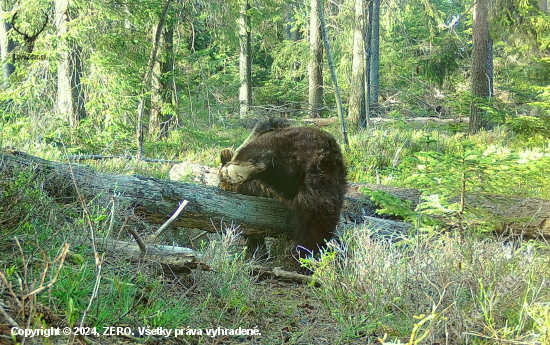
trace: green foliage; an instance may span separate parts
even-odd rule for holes
[[[459,67],[457,59],[459,58],[459,49],[456,43],[453,39],[450,33],[441,38],[441,42],[436,50],[432,52],[431,51],[429,56],[420,63],[422,64],[424,73],[428,79],[435,83],[441,89],[448,76],[452,75]]]
[[[488,147],[484,150],[473,143],[465,141],[458,152],[448,152],[444,155],[436,152],[423,152],[416,155],[417,166],[418,172],[411,175],[407,180],[415,185],[423,185],[430,191],[434,193],[444,193],[448,195],[456,195],[460,191],[461,175],[465,174],[467,182],[467,189],[483,193],[490,193],[510,195],[518,195],[518,185],[528,184],[533,192],[546,186],[542,172],[549,168],[550,160],[548,150],[529,150],[522,152],[516,152],[506,149],[494,147]]]
[[[412,203],[407,200],[402,200],[391,194],[381,191],[372,191],[368,189],[362,188],[362,192],[366,194],[371,196],[371,200],[376,204],[377,210],[376,210],[379,215],[387,215],[410,221],[414,220],[416,216],[415,212],[411,208]]]
[[[531,318],[535,321],[535,329],[537,333],[541,335],[541,343],[547,343],[550,339],[550,305],[546,303],[539,303],[531,306],[527,312]]]
[[[546,116],[542,117],[522,116],[516,116],[518,117],[513,117],[506,120],[506,126],[511,129],[515,133],[520,135],[526,139],[529,137],[533,137],[539,135],[546,139],[550,138],[550,117]]]

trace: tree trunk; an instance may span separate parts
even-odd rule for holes
[[[87,116],[85,108],[85,98],[84,93],[81,82],[82,78],[82,61],[81,57],[82,53],[82,48],[76,42],[72,42],[71,57],[69,65],[71,72],[71,94],[73,109],[73,127],[77,127],[80,121]]]
[[[364,13],[363,4],[364,0],[355,0],[355,17],[353,43],[352,71],[348,111],[348,115],[351,122],[355,124],[360,125],[361,118],[366,116],[360,113],[365,111],[364,105],[365,99],[364,76],[364,70],[365,66],[364,61],[364,44],[363,40],[364,34],[364,23],[363,19]]]
[[[379,47],[380,43],[379,34],[380,10],[380,0],[371,0],[373,4],[372,9],[372,24],[371,51],[370,74],[370,108],[371,112],[370,117],[374,116],[378,116],[379,79],[380,51]]]
[[[322,116],[323,100],[323,75],[322,71],[323,67],[323,47],[321,29],[321,25],[319,17],[318,0],[310,0],[310,52],[308,68],[309,80],[309,116],[313,118]]]
[[[548,13],[548,0],[539,0],[539,4],[540,10],[544,13]]]
[[[493,44],[489,29],[488,10],[488,2],[491,0],[480,0],[475,3],[474,9],[473,30],[472,72],[471,70],[471,91],[473,97],[470,108],[470,116],[469,133],[475,133],[482,129],[490,129],[490,124],[485,112],[479,106],[480,99],[485,100],[492,96],[493,92],[493,52],[492,48]]]
[[[8,33],[11,29],[11,22],[8,18],[0,22],[0,47],[1,53],[2,71],[3,87],[7,88],[9,83],[9,79],[15,70],[15,65],[9,59],[10,55],[15,47],[15,42],[8,37]],[[0,0],[0,18],[4,18],[5,13],[11,12],[5,0]]]
[[[65,38],[67,31],[67,18],[68,0],[55,0],[55,21],[57,28],[59,40],[58,51],[60,52],[59,56],[57,72],[58,90],[57,94],[58,98],[57,103],[57,109],[59,113],[68,118],[68,120],[71,126],[75,125],[75,119],[72,112],[72,97],[70,77],[69,56],[67,43]]]
[[[58,96],[57,109],[60,114],[68,119],[70,126],[75,128],[79,125],[80,121],[86,117],[84,97],[81,82],[82,71],[81,56],[81,48],[75,43],[66,37],[67,33],[67,24],[70,20],[68,8],[68,0],[55,0],[55,22],[58,29],[58,35],[59,39],[58,50],[59,55],[57,79],[58,83]]]
[[[301,36],[300,32],[299,25],[296,21],[294,14],[297,8],[300,8],[302,0],[297,1],[292,3],[284,3],[284,18],[285,24],[283,36],[285,40],[296,42],[300,40]],[[301,62],[296,61],[291,72],[291,80],[295,82],[299,82],[303,79],[303,75],[298,73],[301,63]],[[296,105],[293,105],[292,108],[296,107]]]
[[[79,193],[87,202],[91,200],[108,203],[115,192],[120,195],[117,200],[122,204],[134,208],[134,212],[150,223],[163,224],[178,207],[178,203],[185,199],[190,202],[179,217],[171,225],[175,226],[200,229],[211,232],[223,231],[223,224],[242,225],[245,235],[281,234],[287,230],[290,219],[289,213],[284,206],[274,199],[258,198],[226,192],[216,187],[208,187],[134,175],[114,175],[101,173],[80,165],[72,164],[70,170],[68,165],[44,160],[23,153],[11,151],[0,151],[1,173],[5,174],[29,167],[36,173],[43,173],[47,175],[44,187],[51,196],[62,202],[75,202],[78,198],[73,181],[73,175]]]
[[[239,114],[241,119],[245,118],[248,114],[252,105],[251,72],[252,61],[251,56],[251,43],[250,18],[247,12],[250,8],[248,0],[241,0],[239,22],[239,43],[240,47],[239,64],[240,79],[239,94]]]
[[[162,97],[161,98],[162,89],[161,80],[162,76],[161,67],[162,63],[160,58],[155,61],[151,75],[151,83],[149,105],[145,107],[145,119],[149,118],[147,129],[148,134],[147,138],[154,138],[158,136],[160,132],[161,121]],[[158,55],[162,55],[163,51],[163,40],[164,34],[162,34],[159,43],[159,50]],[[155,45],[156,35],[154,35],[152,39],[153,46]]]
[[[175,89],[174,74],[174,24],[172,21],[166,28],[164,32],[165,58],[161,66],[162,77],[161,78],[161,83],[162,87],[161,94],[163,105],[163,107],[172,106],[170,111],[163,110],[160,117],[161,121],[159,131],[158,139],[167,137],[174,118],[172,110],[177,111],[176,102],[175,101],[177,97],[177,90]]]
[[[331,72],[331,77],[333,82],[336,102],[337,102],[337,109],[341,124],[344,141],[347,150],[349,148],[349,144],[345,121],[345,117],[343,109],[342,101],[334,64],[330,48],[325,22],[322,4],[321,0],[318,0],[319,17],[321,21],[321,26],[323,39],[329,63],[329,67]]]
[[[367,28],[364,32],[365,36],[364,38],[365,60],[365,74],[364,78],[365,98],[365,105],[364,103],[365,111],[365,117],[361,118],[360,127],[368,129],[370,125],[371,111],[371,77],[370,79],[371,71],[371,61],[372,51],[371,47],[372,37],[372,30],[373,22],[372,18],[373,8],[373,0],[368,0],[368,9],[367,13],[365,17]]]
[[[160,78],[161,78],[161,62],[157,61],[154,65],[153,70],[151,77],[151,83],[149,107],[147,107],[149,110],[147,115],[147,110],[144,116],[145,118],[149,117],[149,123],[147,127],[148,137],[151,138],[156,137],[160,131],[161,117],[162,99],[161,95],[162,89]]]
[[[166,24],[163,34],[162,47],[163,45],[163,59],[155,64],[154,70],[152,75],[151,102],[151,111],[150,116],[149,131],[152,137],[158,140],[167,137],[170,128],[173,122],[173,114],[177,108],[174,103],[177,96],[174,81],[174,51],[173,47],[174,37],[174,21],[170,20]]]
[[[137,123],[136,127],[137,145],[138,151],[137,155],[140,160],[144,157],[144,148],[143,144],[144,130],[144,123],[145,99],[144,95],[147,89],[149,89],[155,64],[161,37],[168,11],[170,6],[171,0],[167,0],[163,13],[160,18],[156,31],[155,38],[145,74],[142,83],[142,88],[140,93],[137,111]]]
[[[285,24],[283,32],[283,38],[286,40],[293,40],[295,31],[292,30],[295,20],[293,16],[293,9],[294,11],[293,5],[288,3],[284,5],[283,12],[283,17]]]

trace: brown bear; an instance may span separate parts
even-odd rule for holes
[[[222,166],[219,171],[220,185],[222,189],[244,194],[278,199],[288,207],[292,214],[291,235],[298,242],[300,255],[304,257],[310,252],[316,252],[325,242],[333,237],[336,226],[339,221],[347,185],[346,179],[347,171],[340,148],[334,137],[325,131],[311,127],[291,127],[287,119],[282,118],[260,121],[242,145],[234,152],[225,148],[221,153]]]

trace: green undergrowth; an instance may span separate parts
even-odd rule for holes
[[[274,308],[271,302],[258,292],[256,277],[252,272],[255,260],[246,259],[236,230],[229,228],[223,234],[213,235],[198,248],[213,271],[205,272],[198,270],[182,276],[165,273],[157,263],[130,263],[122,255],[112,254],[100,255],[102,266],[98,295],[85,321],[88,326],[98,327],[123,325],[136,329],[140,327],[189,328],[195,330],[220,327],[231,328],[254,328],[267,311]],[[0,272],[19,299],[35,289],[45,286],[43,291],[24,298],[33,307],[43,305],[62,317],[69,326],[79,325],[98,279],[92,246],[85,238],[89,237],[91,228],[98,239],[108,234],[111,222],[109,209],[95,205],[93,201],[84,206],[76,202],[65,205],[57,204],[43,189],[44,179],[23,171],[10,176],[3,176],[0,188],[0,247],[2,251],[0,262]],[[143,222],[134,219],[126,224],[141,232],[150,231]],[[13,298],[4,283],[0,283],[0,298]],[[103,245],[99,239],[96,244],[100,253],[104,253]],[[190,341],[200,339],[191,335],[184,338]],[[117,233],[122,221],[115,219]],[[131,239],[124,232],[120,238],[124,240]],[[68,243],[69,253],[62,252]]]
[[[415,188],[431,194],[440,193],[450,196],[457,195],[461,188],[462,172],[467,181],[466,192],[486,193],[535,198],[550,199],[550,186],[546,172],[550,167],[550,146],[548,141],[532,137],[528,141],[524,135],[519,135],[503,129],[467,136],[462,133],[452,133],[447,130],[425,128],[416,130],[410,130],[397,125],[393,127],[382,127],[366,132],[359,133],[351,138],[351,148],[347,155],[350,179],[354,182],[376,183]]]
[[[344,230],[340,244],[335,244],[317,260],[310,260],[307,266],[315,271],[314,277],[324,284],[314,292],[342,328],[341,340],[357,337],[373,340],[386,334],[388,340],[405,342],[409,344],[438,342],[484,344],[488,341],[515,342],[538,344],[543,339],[548,339],[548,315],[547,303],[550,297],[548,263],[548,246],[538,246],[535,242],[522,244],[514,250],[501,240],[487,239],[473,239],[460,246],[455,238],[427,233],[416,238],[408,237],[394,244],[377,239],[375,233],[366,228]]]

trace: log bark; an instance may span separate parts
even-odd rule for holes
[[[115,175],[97,172],[87,167],[73,163],[71,165],[49,161],[10,149],[0,152],[0,176],[31,167],[34,173],[45,176],[44,189],[61,202],[72,202],[77,200],[79,193],[87,202],[93,199],[99,202],[103,200],[107,203],[110,197],[116,192],[120,202],[134,208],[134,212],[150,223],[163,224],[177,208],[179,202],[186,199],[189,203],[180,217],[173,222],[171,226],[202,229],[211,232],[216,232],[223,228],[222,223],[240,225],[244,235],[255,237],[270,235],[276,235],[286,232],[290,223],[289,211],[276,200],[253,197],[227,192],[217,188],[133,175]],[[78,194],[74,185],[78,185]]]

